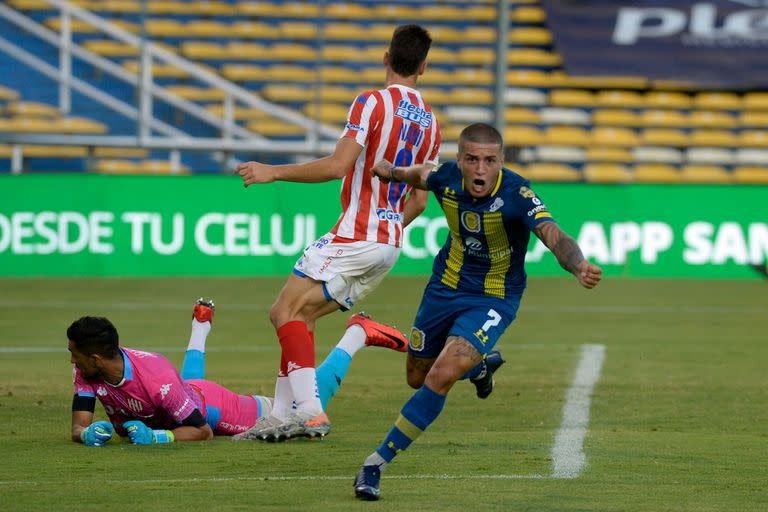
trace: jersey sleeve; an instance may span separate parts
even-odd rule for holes
[[[378,126],[382,114],[382,110],[379,105],[375,94],[368,92],[359,95],[353,102],[348,111],[347,122],[340,138],[350,137],[354,139],[360,146],[365,146],[370,139],[372,130]]]
[[[541,222],[554,221],[552,214],[548,211],[547,207],[534,191],[530,187],[530,182],[526,181],[513,194],[513,201],[529,230],[533,231]]]
[[[438,200],[442,198],[448,188],[450,189],[449,183],[451,183],[453,167],[451,162],[446,162],[438,167],[432,172],[428,176],[426,180],[427,189],[433,192]]]
[[[77,367],[73,365],[73,378],[74,394],[78,396],[85,397],[94,397],[96,396],[94,387],[85,381]]]
[[[441,143],[441,135],[438,121],[436,116],[433,116],[434,130],[433,145],[427,159],[427,163],[431,163],[437,166],[439,163],[439,154]]]

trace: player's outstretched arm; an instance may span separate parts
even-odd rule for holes
[[[189,426],[181,426],[171,430],[156,430],[149,427],[142,422],[137,420],[125,422],[123,426],[126,430],[131,443],[136,444],[161,444],[184,441],[199,441],[208,440],[213,438],[213,433],[209,425],[205,424],[201,427]]]
[[[270,165],[252,161],[239,164],[234,173],[240,175],[246,188],[252,184],[263,184],[278,181],[309,183],[319,183],[342,178],[354,164],[363,149],[354,139],[344,137],[338,141],[333,154],[323,158],[295,164],[275,165]]]
[[[371,174],[378,177],[386,183],[392,181],[406,183],[416,189],[427,190],[426,180],[435,167],[433,163],[418,164],[406,167],[396,166],[386,160],[382,160],[375,165],[371,170]]]
[[[573,274],[582,286],[589,289],[595,287],[600,281],[602,277],[602,269],[598,266],[585,259],[576,241],[561,229],[555,221],[546,221],[541,223],[534,229],[534,233],[555,256],[562,268]]]

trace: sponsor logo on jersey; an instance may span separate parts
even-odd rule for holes
[[[542,211],[546,211],[546,209],[547,209],[545,205],[541,204],[532,209],[527,212],[527,216],[530,217]]]
[[[523,186],[519,188],[519,193],[522,197],[527,198],[534,198],[535,196],[535,192],[530,189],[530,188]]]
[[[382,208],[378,208],[376,211],[377,216],[379,220],[383,220],[401,222],[403,221],[403,214],[392,211],[394,210]]]
[[[450,197],[454,197],[457,195],[456,194],[455,190],[451,189],[450,187],[446,186],[444,190],[444,195]]]
[[[143,405],[139,400],[132,398],[128,398],[126,402],[127,402],[128,407],[133,411],[138,413],[142,411],[143,409]]]
[[[149,357],[152,358],[156,357],[156,354],[149,352],[137,350],[131,350],[132,354],[141,359],[141,358],[145,358]]]
[[[106,389],[104,387],[100,386],[97,389],[97,394],[100,396],[106,396],[108,393]]]
[[[409,341],[409,345],[412,350],[417,351],[422,351],[424,347],[425,337],[425,332],[415,327],[413,327],[410,334]]]
[[[497,197],[491,205],[490,204],[489,211],[491,212],[495,212],[504,206],[505,203],[501,197]]]
[[[190,402],[189,398],[186,398],[184,402],[173,414],[174,418],[178,418]]]
[[[346,128],[352,130],[354,130],[360,132],[364,132],[365,130],[365,128],[359,125],[354,124],[350,122],[351,123],[347,123]]]
[[[482,328],[477,330],[474,334],[475,337],[484,345],[486,344],[489,338],[485,333],[485,332]]]
[[[462,213],[461,218],[462,225],[471,233],[479,233],[481,230],[481,221],[480,216],[478,213],[470,211],[466,211]]]
[[[165,398],[170,389],[172,384],[168,383],[169,384],[165,384],[160,387],[161,398]]]
[[[394,115],[409,121],[416,123],[425,128],[430,128],[432,121],[432,112],[429,112],[424,109],[405,100],[400,100],[396,109]]]
[[[466,237],[465,242],[466,246],[471,250],[480,250],[482,247],[482,243],[477,239],[473,237]]]

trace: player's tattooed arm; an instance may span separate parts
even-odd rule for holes
[[[382,160],[371,168],[371,174],[378,177],[385,183],[392,181],[406,183],[416,189],[427,190],[426,180],[435,167],[434,163],[429,163],[414,165],[406,167],[396,166],[386,160]]]
[[[561,229],[555,221],[544,221],[534,228],[534,233],[550,250],[554,254],[562,268],[575,275],[582,286],[589,289],[597,285],[602,277],[602,269],[598,266],[585,259],[576,241]]]

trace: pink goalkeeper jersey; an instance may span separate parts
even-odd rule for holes
[[[174,429],[197,408],[216,434],[230,435],[242,432],[252,427],[263,413],[261,399],[248,395],[239,395],[213,382],[204,380],[182,380],[176,368],[161,354],[125,348],[121,348],[125,363],[124,378],[122,382],[114,386],[101,380],[85,380],[78,369],[74,367],[74,391],[76,395],[98,397],[119,436],[127,435],[122,425],[125,421],[140,420],[153,429]]]
[[[400,166],[423,164],[429,162],[437,165],[441,139],[437,119],[418,91],[405,86],[396,84],[380,90],[365,92],[358,96],[350,107],[346,127],[341,137],[350,137],[363,147],[363,151],[344,178],[341,192],[342,214],[331,232],[337,236],[356,241],[373,241],[400,247],[402,242],[404,200],[411,187],[401,183],[387,184],[370,175],[370,169],[379,161],[386,160]]]

